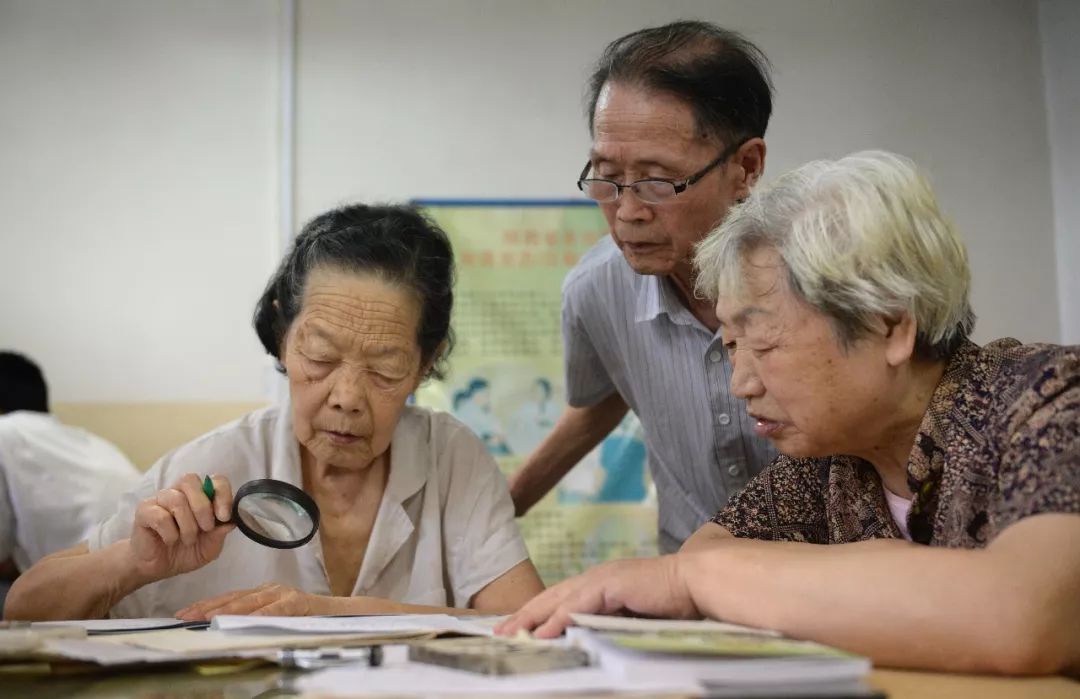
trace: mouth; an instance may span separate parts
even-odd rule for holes
[[[361,440],[361,436],[348,432],[329,430],[324,430],[324,432],[329,438],[332,443],[340,445],[348,445],[353,444]]]
[[[770,419],[766,417],[750,413],[749,414],[754,421],[754,431],[756,435],[767,438],[775,436],[784,427],[784,423]]]
[[[660,243],[644,242],[636,242],[622,241],[622,245],[624,249],[636,254],[642,254],[662,249],[663,245]]]

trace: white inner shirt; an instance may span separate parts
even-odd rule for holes
[[[883,486],[886,501],[892,517],[899,529],[903,537],[908,541],[912,540],[908,528],[907,520],[912,504],[912,500],[900,496],[893,493]]]

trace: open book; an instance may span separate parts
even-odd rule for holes
[[[657,680],[666,677],[695,680],[711,689],[727,686],[805,686],[822,684],[858,687],[860,679],[869,673],[872,666],[868,659],[816,643],[787,639],[774,632],[703,621],[699,622],[617,618],[594,618],[584,616],[574,618],[578,626],[568,630],[568,639],[588,652],[605,670],[620,678]]]

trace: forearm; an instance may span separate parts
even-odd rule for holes
[[[706,550],[723,543],[732,539],[733,535],[725,528],[713,522],[708,522],[686,539],[680,548],[680,552],[689,552]]]
[[[1016,674],[1060,671],[1068,662],[1063,656],[1032,650],[1042,634],[1030,601],[1034,596],[1027,585],[1030,572],[1009,573],[987,552],[924,547],[897,541],[871,541],[845,545],[821,546],[732,539],[710,549],[680,554],[680,571],[700,612],[709,617],[779,630],[794,637],[814,640],[865,654],[881,665],[953,671]]]
[[[5,619],[52,620],[105,618],[113,606],[126,596],[148,582],[139,578],[130,563],[129,541],[125,539],[98,551],[89,552],[84,545],[44,558],[19,577],[9,592],[4,609]]]
[[[511,478],[510,489],[517,516],[521,516],[540,500],[592,449],[609,434],[627,413],[628,407],[619,394],[615,393],[596,405],[583,408],[567,407],[548,436],[529,456],[521,467]]]

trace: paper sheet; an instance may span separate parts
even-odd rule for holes
[[[453,632],[474,635],[492,635],[492,629],[499,619],[491,617],[465,618],[461,619],[445,614],[415,614],[411,615],[387,615],[344,617],[289,617],[222,615],[216,616],[211,625],[211,630],[249,634],[275,633],[338,634],[344,633],[397,634],[404,632],[426,633]]]
[[[431,665],[408,662],[406,648],[396,646],[387,649],[383,667],[369,668],[361,664],[329,669],[299,678],[297,688],[302,692],[330,696],[453,696],[489,694],[504,695],[545,694],[568,694],[583,695],[591,693],[629,691],[637,693],[698,694],[702,688],[696,683],[685,680],[666,679],[661,681],[637,680],[630,682],[616,678],[599,668],[583,668],[553,672],[492,677]]]
[[[710,620],[673,620],[582,614],[570,614],[571,618],[577,626],[599,631],[636,632],[640,633],[655,632],[681,632],[685,633],[704,632],[720,632],[772,637],[780,637],[780,633],[773,630],[757,628]]]
[[[41,650],[46,653],[67,659],[94,662],[105,666],[141,663],[170,662],[177,660],[176,653],[152,650],[96,639],[56,639],[45,642]]]
[[[195,631],[178,629],[102,638],[106,642],[112,642],[130,647],[183,654],[227,653],[233,651],[261,649],[277,649],[285,647],[314,647],[326,645],[393,643],[419,638],[429,638],[434,634],[408,630],[364,633],[359,632],[331,634],[262,633],[253,635],[211,630]]]
[[[104,619],[33,622],[30,628],[76,627],[83,628],[89,633],[115,633],[172,628],[179,628],[186,623],[175,618],[137,618],[135,619]]]

